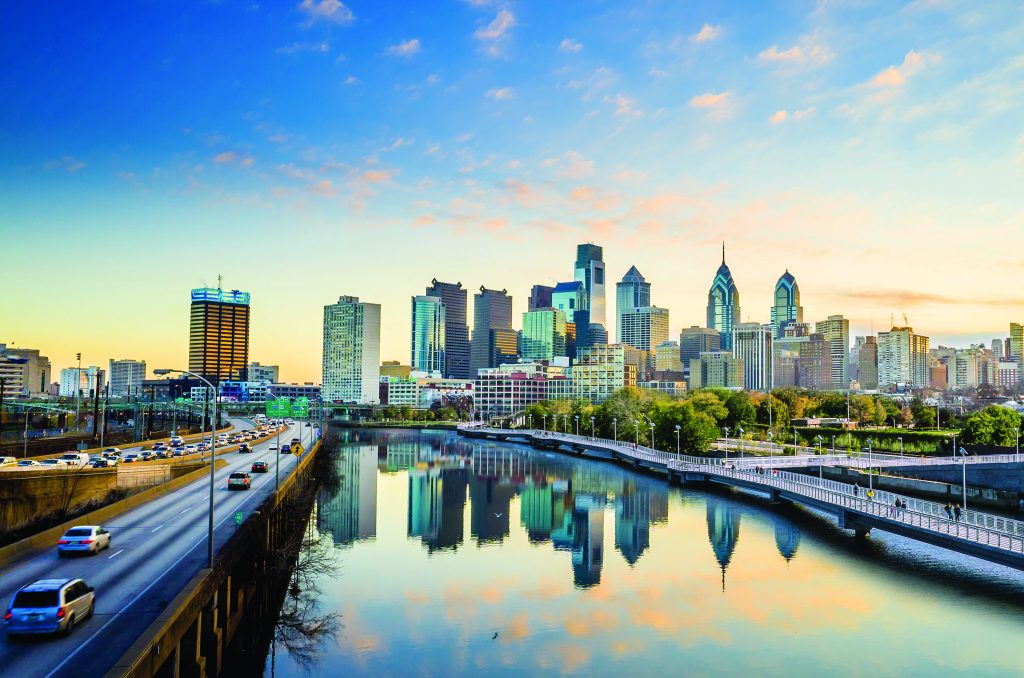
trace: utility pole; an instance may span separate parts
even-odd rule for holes
[[[104,448],[104,436],[107,425],[107,416],[109,404],[110,387],[108,383],[105,388],[105,394],[103,410],[101,415],[102,421],[100,429],[100,439],[99,444],[100,448]]]
[[[92,438],[96,439],[98,431],[99,417],[100,387],[100,373],[97,369],[94,390],[94,400],[93,415],[94,413]]]
[[[75,427],[76,433],[79,429],[81,389],[81,352],[76,353],[76,358],[78,363],[77,374],[77,380],[75,385],[76,403],[76,414]]]

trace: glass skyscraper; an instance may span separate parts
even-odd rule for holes
[[[716,274],[709,292],[707,310],[707,327],[718,331],[721,338],[721,350],[731,350],[733,338],[733,327],[740,322],[740,301],[739,294],[730,271],[725,262],[725,247],[723,243],[722,256],[722,262]]]
[[[474,296],[474,324],[470,359],[471,377],[475,378],[480,369],[490,368],[517,360],[518,338],[512,327],[512,300],[505,290],[491,290],[482,286],[479,293]]]
[[[426,288],[425,296],[439,297],[445,306],[445,367],[442,375],[447,378],[470,379],[470,342],[467,321],[467,290],[459,283],[446,283],[433,279],[430,287]]]
[[[445,305],[439,296],[412,296],[411,309],[411,354],[410,363],[412,370],[430,373],[444,371],[446,366],[445,326],[446,320]]]
[[[559,309],[548,308],[528,311],[523,314],[522,349],[521,359],[530,361],[543,360],[552,360],[555,356],[566,356],[566,315]]]
[[[586,312],[577,315],[576,323],[577,329],[577,346],[588,346],[600,343],[607,343],[607,332],[605,322],[605,266],[603,260],[603,252],[602,247],[589,243],[578,245],[573,279],[582,283],[586,294],[586,308],[580,310]]]
[[[623,315],[638,308],[650,306],[650,294],[651,284],[646,281],[634,265],[633,265],[616,286],[616,341],[623,342],[622,323]]]
[[[776,283],[774,294],[774,304],[771,310],[771,322],[774,337],[780,339],[783,335],[783,325],[787,322],[803,323],[803,309],[800,303],[800,291],[795,279],[787,269]]]

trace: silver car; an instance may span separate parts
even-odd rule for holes
[[[100,526],[76,526],[69,529],[57,543],[58,556],[62,557],[71,553],[83,553],[94,554],[105,548],[109,548],[111,543],[111,534]]]
[[[14,594],[5,614],[5,626],[8,635],[55,633],[69,634],[75,626],[93,615],[95,607],[95,590],[80,579],[41,579],[23,587]]]

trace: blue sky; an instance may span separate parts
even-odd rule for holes
[[[407,361],[408,301],[435,277],[510,290],[521,312],[531,284],[568,278],[577,241],[604,244],[611,280],[635,264],[653,285],[654,303],[672,310],[672,331],[699,322],[724,239],[747,320],[767,320],[772,284],[786,267],[798,277],[809,320],[844,312],[861,333],[906,313],[916,329],[952,343],[1006,335],[1008,322],[1021,320],[1024,234],[1024,11],[1019,3],[821,1],[817,2],[306,2],[8,4],[0,10],[0,57],[13,66],[0,74],[0,227],[11,250],[33,254],[6,264],[15,280],[32,280],[32,295],[6,295],[0,306],[8,341],[47,350],[60,368],[80,349],[95,363],[120,355],[179,365],[185,358],[187,290],[225,275],[225,284],[254,292],[253,359],[283,365],[289,380],[318,379],[320,308],[344,293],[384,304],[383,356]],[[124,308],[142,328],[122,329]]]

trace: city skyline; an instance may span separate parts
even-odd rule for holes
[[[129,355],[157,368],[187,366],[187,289],[223,285],[252,293],[249,357],[279,365],[286,381],[319,381],[322,307],[347,294],[382,306],[382,359],[407,360],[408,300],[436,279],[508,291],[519,319],[532,286],[572,280],[572,248],[587,241],[602,245],[608,285],[635,265],[657,289],[657,304],[671,311],[670,337],[704,319],[707,288],[724,239],[744,312],[739,321],[768,322],[774,283],[786,268],[800,281],[805,317],[812,322],[843,313],[854,337],[888,330],[890,317],[941,344],[960,346],[1006,337],[1008,323],[1018,321],[1020,262],[1024,138],[1018,121],[1024,24],[1012,3],[988,3],[983,11],[936,2],[901,5],[783,3],[725,8],[655,3],[639,8],[452,2],[420,14],[385,5],[308,1],[264,6],[145,7],[129,18],[110,8],[4,7],[4,25],[21,27],[0,48],[17,67],[0,76],[12,98],[0,115],[5,244],[12,252],[39,252],[38,241],[73,243],[75,257],[90,268],[47,267],[49,253],[6,260],[9,279],[31,287],[32,294],[4,294],[0,306],[8,346],[41,348],[58,374],[80,352],[90,365]],[[317,265],[318,257],[338,251],[344,265]],[[361,246],[368,256],[343,256]]]

